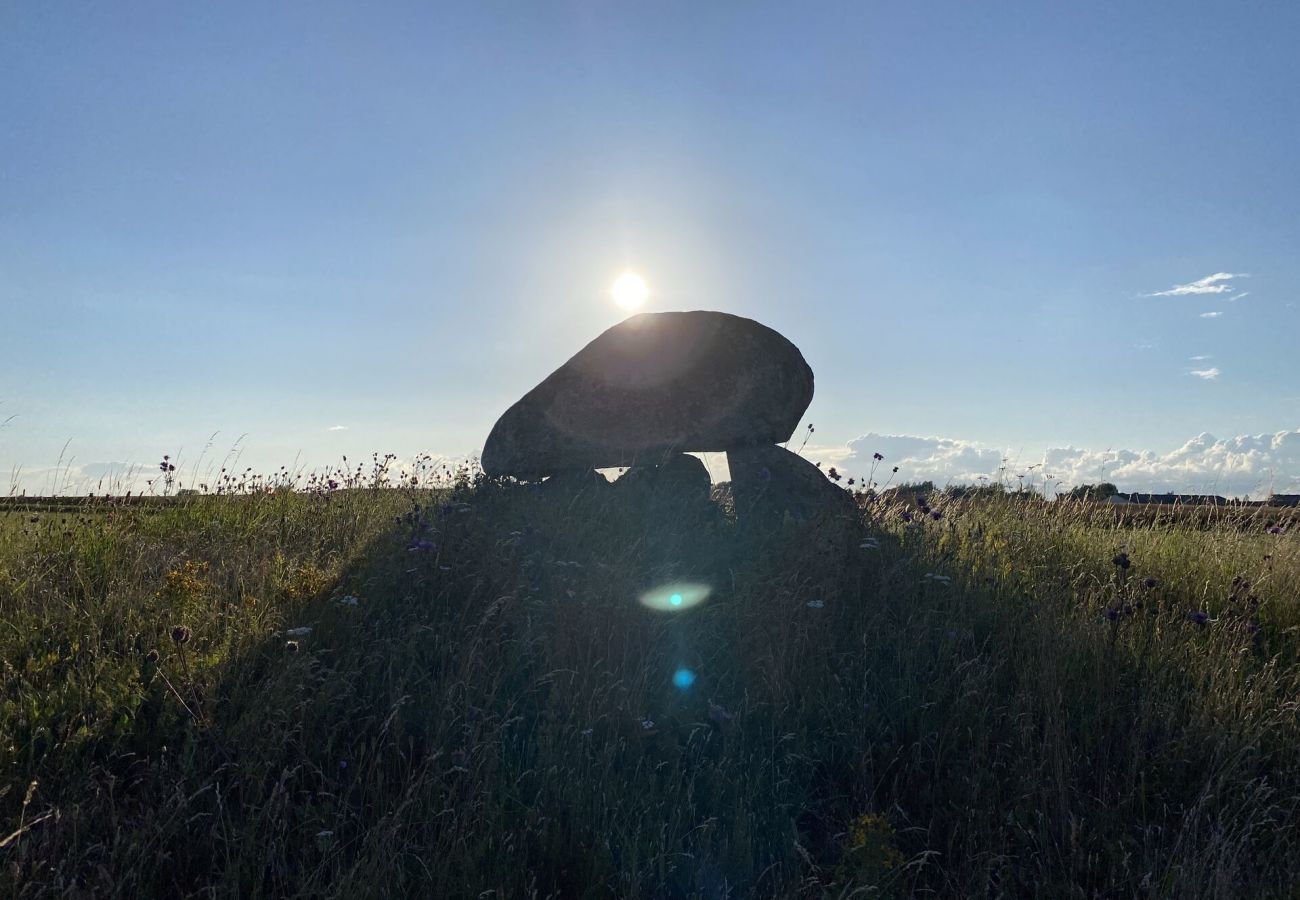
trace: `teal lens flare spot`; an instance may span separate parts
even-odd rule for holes
[[[679,593],[673,593],[669,599],[670,606],[679,607],[683,604],[683,596]]]
[[[696,675],[691,670],[684,668],[680,668],[674,674],[672,680],[675,687],[684,690],[690,688],[696,679]]]

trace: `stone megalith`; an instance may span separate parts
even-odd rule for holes
[[[788,513],[797,522],[842,523],[856,520],[857,507],[850,492],[832,483],[818,466],[783,448],[769,445],[731,450],[727,455],[731,476],[733,502],[738,520],[782,523]]]
[[[750,319],[713,311],[642,313],[608,329],[510,407],[495,424],[484,447],[480,463],[487,474],[533,479],[577,469],[653,465],[680,451],[724,451],[788,441],[813,396],[813,372],[797,348],[778,332]]]

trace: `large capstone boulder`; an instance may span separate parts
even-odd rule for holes
[[[567,470],[656,464],[668,454],[684,451],[722,451],[788,441],[813,396],[813,373],[798,349],[779,333],[753,320],[716,311],[645,313],[630,318],[604,332],[507,410],[492,429],[480,459],[486,473],[532,479]]]

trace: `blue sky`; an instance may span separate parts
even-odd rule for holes
[[[238,441],[248,465],[327,464],[346,454],[476,453],[498,413],[623,313],[608,297],[609,283],[626,268],[641,273],[654,291],[646,310],[712,308],[754,317],[791,337],[816,371],[816,454],[853,467],[887,444],[915,475],[967,478],[996,454],[1090,480],[1112,452],[1137,488],[1221,486],[1237,492],[1300,484],[1300,333],[1299,6],[1289,3],[455,4],[315,4],[5,4],[0,10],[0,359],[0,471],[33,488],[66,447],[76,466],[154,462],[165,452],[191,463],[212,434],[218,454]]]

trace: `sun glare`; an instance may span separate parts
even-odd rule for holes
[[[622,274],[614,282],[611,288],[611,296],[619,306],[629,311],[640,308],[645,302],[649,294],[649,290],[644,280],[638,275],[630,271]]]

